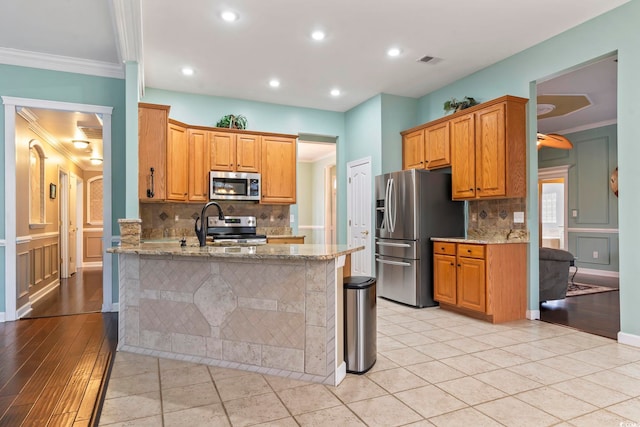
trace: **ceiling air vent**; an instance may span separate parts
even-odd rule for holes
[[[417,59],[416,62],[420,62],[425,63],[434,64],[440,61],[442,59],[427,55]]]
[[[77,128],[82,131],[85,135],[87,139],[102,139],[102,126],[98,124],[91,124],[84,122],[79,121],[77,124]]]

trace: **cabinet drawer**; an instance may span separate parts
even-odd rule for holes
[[[456,254],[455,245],[455,243],[435,241],[433,243],[433,250],[435,254],[454,255]]]
[[[475,258],[485,258],[485,245],[465,244],[458,244],[458,248],[457,255],[459,256]]]

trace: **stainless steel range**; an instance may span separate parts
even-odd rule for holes
[[[207,235],[213,238],[214,242],[250,243],[251,244],[266,244],[266,236],[256,234],[256,217],[252,216],[225,216],[223,220],[216,216],[209,216],[207,219]]]

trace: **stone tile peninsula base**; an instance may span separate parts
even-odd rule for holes
[[[323,256],[262,256],[254,254],[242,256],[216,256],[204,248],[208,256],[194,256],[193,251],[188,254],[143,254],[133,248],[112,248],[111,252],[118,252],[120,301],[118,350],[268,374],[333,385],[339,384],[346,374],[343,352],[343,309],[342,292],[343,266],[350,253],[332,252]],[[276,245],[296,247],[312,245]]]

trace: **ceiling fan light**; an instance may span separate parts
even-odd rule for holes
[[[78,149],[86,149],[89,147],[90,143],[89,141],[83,140],[72,140],[72,142],[75,148]]]
[[[93,165],[99,165],[103,163],[103,159],[102,158],[92,157],[94,158],[90,158],[90,163]]]
[[[544,146],[545,147],[569,150],[573,148],[573,144],[565,137],[561,135],[557,134],[549,134],[537,133],[537,148],[539,149]]]

